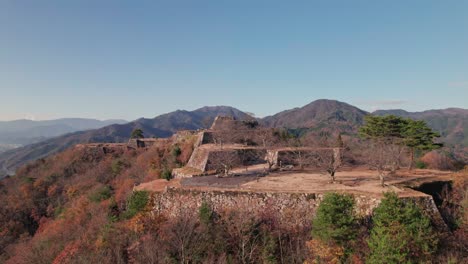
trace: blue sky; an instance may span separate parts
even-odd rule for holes
[[[122,118],[130,120],[140,117],[151,117],[178,109],[192,110],[207,105],[229,105],[263,116],[306,104],[319,98],[338,99],[367,110],[401,108],[412,111],[452,107],[468,108],[468,1],[219,1],[57,1],[20,1],[6,0],[0,2],[0,120],[24,118],[46,119],[62,117]]]

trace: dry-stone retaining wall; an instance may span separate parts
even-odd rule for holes
[[[153,198],[154,205],[153,212],[171,217],[177,216],[181,210],[186,210],[197,211],[204,201],[208,203],[215,211],[220,212],[227,210],[240,210],[255,214],[268,211],[275,214],[282,222],[302,225],[309,224],[323,198],[323,194],[299,193],[273,192],[253,192],[229,190],[192,190],[173,188],[167,188],[163,193],[154,193]],[[409,200],[415,200],[417,204],[431,216],[433,222],[439,229],[446,230],[447,228],[431,196],[402,198]],[[354,195],[356,203],[356,212],[360,217],[370,216],[373,210],[380,202],[380,198],[363,195]]]

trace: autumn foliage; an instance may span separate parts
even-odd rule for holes
[[[188,160],[193,149],[193,139],[187,138],[177,142],[163,141],[148,149],[129,150],[117,149],[111,151],[98,148],[72,148],[60,154],[39,160],[21,168],[16,176],[3,179],[0,184],[0,199],[2,203],[0,210],[0,262],[14,263],[118,263],[126,259],[125,252],[129,242],[128,226],[138,214],[138,210],[143,210],[141,205],[129,198],[134,196],[133,187],[138,184],[160,178],[162,171],[184,165]],[[177,155],[174,155],[174,148],[177,148]]]
[[[369,229],[364,223],[370,219],[357,220],[356,234],[346,235],[346,241],[353,239],[353,243],[326,243],[317,232],[312,232],[314,219],[306,223],[292,224],[279,219],[271,209],[253,213],[234,208],[215,211],[209,203],[204,203],[199,210],[181,211],[175,216],[153,214],[150,210],[153,205],[150,193],[134,192],[134,186],[163,177],[164,172],[185,165],[193,150],[193,139],[189,138],[176,141],[162,141],[147,149],[130,150],[120,149],[104,151],[98,148],[72,148],[60,154],[39,160],[21,168],[15,176],[0,181],[0,263],[230,263],[315,263],[317,259],[331,263],[342,261],[344,255],[351,263],[363,263],[369,251],[366,241],[369,235]],[[461,263],[467,260],[465,243],[459,241],[467,241],[467,204],[466,181],[466,171],[460,173],[453,185],[444,195],[444,218],[452,217],[455,224],[449,235],[440,239],[443,246],[435,257],[444,263],[450,260]],[[350,219],[345,226],[354,227],[354,219]],[[336,239],[344,236],[332,236]],[[320,221],[314,223],[319,226]]]

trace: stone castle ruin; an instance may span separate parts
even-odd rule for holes
[[[396,192],[401,199],[410,202],[414,202],[430,217],[433,224],[437,229],[446,232],[448,228],[434,199],[451,181],[450,176],[441,172],[424,171],[403,176],[398,176],[388,179],[387,187],[382,187],[373,172],[362,168],[356,170],[352,168],[339,172],[339,181],[332,185],[323,174],[309,171],[287,169],[304,165],[310,167],[314,164],[298,164],[297,153],[302,156],[313,155],[321,151],[331,153],[335,162],[340,162],[342,148],[319,148],[310,144],[306,147],[285,146],[274,142],[275,129],[263,127],[254,120],[237,120],[231,117],[218,116],[209,129],[193,131],[180,131],[167,139],[132,139],[125,143],[116,144],[110,143],[97,143],[76,146],[98,149],[108,154],[118,150],[147,149],[160,143],[168,143],[173,144],[189,138],[195,142],[191,157],[185,166],[172,171],[173,180],[160,179],[135,186],[134,190],[146,190],[152,193],[152,214],[162,214],[166,217],[177,216],[181,211],[196,212],[203,203],[208,204],[218,213],[228,212],[234,209],[250,214],[261,212],[273,213],[281,222],[293,224],[308,223],[313,218],[326,192],[336,192],[352,194],[356,202],[356,213],[361,217],[369,217],[381,201],[383,192],[390,191]],[[440,185],[440,190],[432,192],[420,192],[421,187],[435,182]],[[221,173],[228,166],[232,173],[227,177]]]
[[[264,164],[265,169],[277,169],[287,166],[297,166],[298,164],[293,157],[295,153],[301,152],[305,155],[312,155],[318,151],[328,150],[334,152],[336,157],[339,157],[340,148],[289,147],[270,144],[273,139],[275,131],[273,128],[262,127],[256,120],[236,120],[235,118],[224,116],[217,116],[209,129],[198,132],[197,139],[194,150],[190,159],[184,168],[173,169],[173,178],[183,178],[216,173],[224,163],[224,167],[228,166],[232,168],[246,167],[254,165]]]
[[[158,143],[158,139],[154,138],[133,138],[129,140],[127,144],[127,147],[135,149],[141,148],[145,148],[153,146],[157,141]]]
[[[252,213],[266,210],[277,213],[281,220],[307,223],[312,217],[326,192],[333,191],[350,193],[355,197],[358,213],[363,216],[372,214],[372,210],[379,204],[384,191],[394,191],[403,199],[415,201],[429,214],[436,225],[443,229],[447,228],[440,214],[431,194],[422,193],[408,185],[412,184],[416,186],[432,181],[445,182],[451,181],[445,175],[427,174],[418,175],[414,174],[389,180],[388,187],[384,188],[376,181],[372,181],[372,172],[363,170],[340,172],[338,184],[331,184],[319,173],[298,170],[292,171],[288,168],[301,166],[294,155],[314,155],[322,150],[331,153],[335,162],[341,162],[340,148],[298,147],[275,144],[274,129],[263,127],[254,120],[237,120],[231,117],[216,117],[210,129],[191,131],[179,131],[170,138],[158,138],[131,139],[126,143],[98,143],[77,145],[76,148],[89,148],[107,153],[138,149],[144,150],[159,144],[175,144],[189,138],[194,144],[191,156],[186,166],[172,170],[173,180],[158,179],[135,186],[135,190],[151,191],[154,206],[152,211],[156,214],[175,215],[182,210],[196,211],[205,201],[217,211],[229,210],[234,208]],[[230,177],[223,177],[222,170],[227,171],[228,166],[231,171]]]
[[[127,143],[97,143],[79,144],[75,145],[75,148],[80,149],[91,149],[103,151],[105,153],[111,153],[117,151],[121,151],[141,149],[147,149],[151,147],[160,143],[166,143],[170,142],[175,138],[181,135],[186,135],[187,133],[191,135],[194,133],[190,131],[182,131],[176,134],[170,138],[133,138],[129,139]]]

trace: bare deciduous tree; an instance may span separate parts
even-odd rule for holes
[[[394,174],[400,165],[400,160],[405,148],[405,137],[404,133],[405,129],[408,124],[408,120],[396,116],[391,115],[383,117],[373,116],[365,116],[366,124],[360,128],[360,135],[369,141],[369,149],[368,162],[371,168],[376,169],[378,172],[381,183],[384,187],[385,177],[390,174]]]
[[[273,129],[269,128],[258,128],[256,132],[256,138],[255,140],[265,148],[269,148],[270,149],[279,146],[280,140],[279,136],[279,132]]]
[[[237,152],[233,150],[229,150],[225,149],[224,150],[220,150],[212,153],[212,157],[211,155],[209,161],[210,162],[209,166],[210,168],[222,173],[225,176],[229,176],[230,172],[236,165],[241,164],[241,161]]]
[[[228,217],[225,218],[225,223],[228,239],[231,244],[235,250],[237,260],[241,263],[255,263],[256,257],[258,253],[260,246],[260,242],[261,238],[259,232],[256,232],[255,228],[256,220],[254,216],[246,211],[231,211]]]
[[[336,138],[335,141],[332,136],[328,134],[321,134],[316,144],[320,148],[314,151],[314,154],[312,155],[313,163],[315,166],[329,175],[333,184],[335,181],[335,175],[337,171],[343,164],[343,156],[345,149],[346,149],[340,133]]]
[[[186,209],[181,209],[177,217],[174,222],[168,223],[166,227],[166,231],[170,236],[168,240],[170,249],[174,252],[181,263],[190,263],[193,261],[193,257],[201,253],[197,251],[203,249],[197,246],[202,242],[202,238],[198,232],[197,233],[198,223],[197,218],[193,211],[190,211]]]
[[[288,147],[285,151],[291,160],[293,161],[294,165],[297,165],[301,170],[305,168],[306,166],[310,164],[311,158],[310,151],[307,150],[308,147],[310,147],[310,140],[304,137],[300,138],[301,137],[294,137],[289,139],[288,140]]]
[[[325,171],[330,177],[333,184],[335,181],[335,175],[338,170],[342,165],[343,148],[325,148],[314,151],[313,160],[314,165],[318,167],[321,170]]]
[[[392,140],[387,142],[375,141],[369,142],[367,150],[368,148],[369,155],[367,155],[367,162],[370,168],[377,170],[382,187],[385,186],[385,178],[390,175],[394,174],[399,167],[400,163],[401,156],[404,152],[404,148],[399,140]]]

